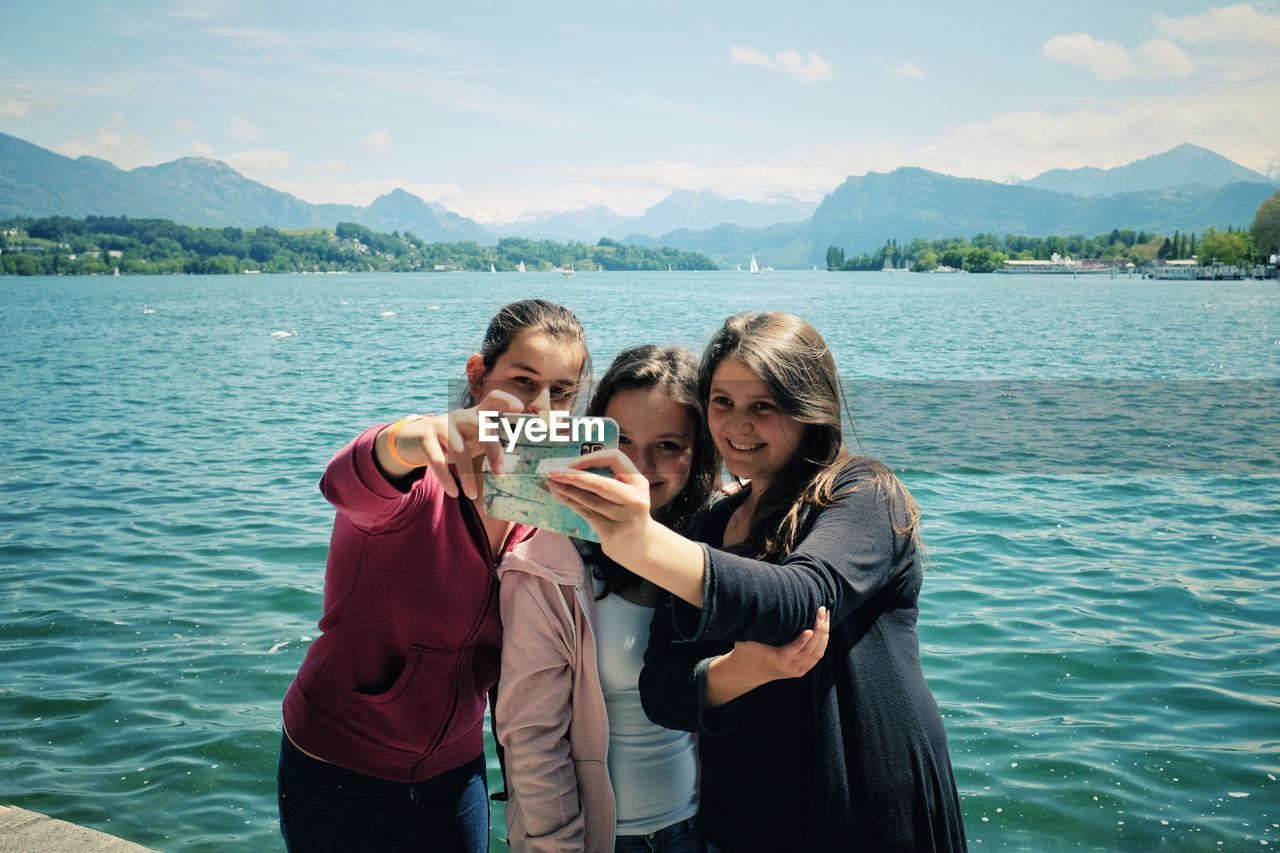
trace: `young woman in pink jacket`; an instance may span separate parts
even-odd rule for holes
[[[645,716],[639,696],[639,678],[654,610],[667,599],[666,592],[609,560],[598,546],[543,531],[515,548],[500,567],[500,603],[505,632],[501,679],[495,714],[497,735],[505,750],[508,794],[506,817],[512,851],[687,853],[704,849],[698,824],[699,770],[694,735],[657,726]],[[698,366],[687,349],[646,345],[621,352],[598,385],[588,411],[619,422],[620,448],[647,480],[652,517],[676,532],[688,533],[715,489],[719,462],[698,406]],[[821,656],[822,640],[807,630],[790,649],[756,648],[757,666],[783,678],[781,667],[802,658],[811,667]]]

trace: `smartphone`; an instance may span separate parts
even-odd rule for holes
[[[493,518],[527,524],[588,541],[600,541],[585,519],[559,501],[548,489],[548,472],[554,468],[567,466],[577,457],[600,450],[618,448],[618,425],[612,418],[599,418],[603,429],[589,436],[579,436],[579,439],[529,441],[521,431],[515,443],[508,451],[507,436],[502,435],[504,476],[496,476],[489,470],[487,459],[484,464],[484,505],[487,513]],[[603,476],[614,477],[612,470],[607,468],[588,469]],[[538,417],[534,415],[504,415],[502,419],[518,420]]]

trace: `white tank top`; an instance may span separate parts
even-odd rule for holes
[[[643,835],[697,815],[698,767],[695,738],[691,733],[666,729],[649,721],[641,705],[638,684],[654,609],[628,601],[615,592],[597,602],[595,632],[598,669],[603,690],[609,725],[608,767],[617,803],[617,835]]]

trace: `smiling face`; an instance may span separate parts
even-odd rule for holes
[[[766,385],[757,373],[736,358],[725,358],[716,366],[711,379],[708,403],[708,426],[714,442],[731,474],[738,478],[751,480],[759,493],[775,480],[777,475],[792,459],[804,434],[805,425],[781,411]]]
[[[615,392],[609,399],[603,414],[617,421],[619,428],[619,447],[650,483],[650,507],[652,513],[669,504],[684,488],[690,476],[697,422],[688,410],[656,390],[624,390]]]
[[[570,409],[573,403],[586,353],[578,343],[564,341],[531,331],[520,332],[488,371],[484,370],[483,358],[477,353],[468,360],[467,371],[472,393],[478,402],[493,390],[502,390],[522,400],[528,412],[544,412],[550,409]]]

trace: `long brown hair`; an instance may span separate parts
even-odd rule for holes
[[[900,534],[915,537],[920,511],[907,489],[887,467],[875,460],[851,453],[844,442],[841,414],[846,408],[833,355],[819,332],[801,317],[781,312],[742,313],[728,318],[706,347],[701,364],[699,390],[701,402],[708,403],[713,374],[725,358],[735,358],[760,376],[781,412],[806,425],[793,457],[757,500],[746,540],[731,550],[766,560],[779,560],[795,548],[810,509],[830,506],[844,493],[836,494],[836,481],[842,472],[854,465],[867,471],[871,485],[889,496],[894,515],[894,529]]]
[[[579,386],[584,385],[591,374],[591,363],[584,329],[571,310],[543,299],[527,299],[508,304],[500,309],[490,322],[480,349],[486,375],[509,348],[518,335],[527,331],[543,335],[554,340],[581,346],[584,357],[578,379]],[[459,398],[459,408],[469,408],[477,404],[471,383],[467,381]]]
[[[650,345],[630,347],[617,355],[606,373],[596,386],[587,410],[588,416],[603,416],[610,400],[616,393],[624,391],[655,391],[685,409],[693,419],[692,452],[688,481],[671,502],[660,510],[657,517],[666,526],[682,534],[689,534],[699,513],[704,509],[717,485],[719,457],[706,426],[704,410],[700,402],[698,364],[694,355],[684,347]],[[605,584],[600,599],[612,592],[624,590],[638,583],[639,578],[610,559],[594,559],[593,574]]]

